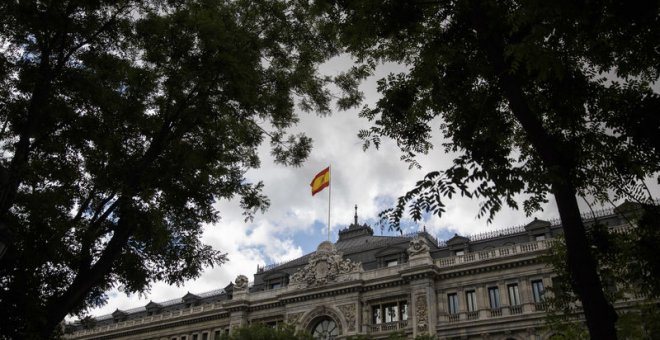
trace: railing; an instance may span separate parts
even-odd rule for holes
[[[479,312],[477,311],[471,311],[467,312],[467,319],[470,320],[475,320],[479,319]]]
[[[115,323],[96,327],[92,329],[84,329],[73,332],[73,335],[79,336],[92,334],[96,334],[104,332],[132,326],[146,324],[159,321],[166,320],[180,316],[196,314],[206,311],[223,308],[221,303],[214,303],[212,304],[206,304],[199,306],[153,315],[131,320],[122,321]]]
[[[368,325],[370,332],[374,333],[383,332],[387,332],[397,330],[401,330],[405,329],[408,325],[408,321],[406,320],[400,320],[402,321],[398,321],[378,324],[372,325]]]
[[[458,313],[454,314],[449,314],[448,317],[448,321],[451,322],[456,322],[460,320],[460,314],[456,314]]]
[[[522,305],[516,305],[514,306],[510,306],[509,309],[510,314],[513,315],[522,314]]]
[[[546,311],[547,307],[545,302],[535,302],[534,305],[535,311]]]
[[[497,317],[502,316],[502,309],[500,308],[494,308],[490,310],[490,317]]]
[[[552,241],[550,240],[540,240],[538,241],[534,241],[527,243],[522,243],[494,249],[485,250],[474,253],[469,253],[464,255],[441,258],[435,260],[435,264],[439,267],[448,267],[472,262],[504,257],[511,256],[518,254],[534,252],[541,250],[549,249]]]

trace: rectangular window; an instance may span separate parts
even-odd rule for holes
[[[187,336],[181,336],[181,340],[187,340]]]
[[[408,320],[408,306],[407,302],[404,301],[399,303],[399,313],[401,320]]]
[[[465,255],[465,254],[464,250],[456,250],[455,252],[455,256],[461,256]]]
[[[531,282],[532,284],[533,299],[535,303],[538,303],[543,301],[544,288],[543,283],[541,280],[536,280]]]
[[[535,240],[538,241],[545,240],[545,234],[537,234],[539,235],[535,235]]]
[[[398,307],[396,303],[392,303],[394,304],[389,304],[383,305],[384,314],[385,320],[386,323],[391,322],[397,321],[399,320],[398,311]]]
[[[520,305],[520,300],[519,293],[518,284],[510,284],[506,287],[508,287],[508,291],[509,303],[510,306],[515,306]]]
[[[378,324],[382,323],[382,321],[381,306],[379,305],[375,306],[374,306],[372,310],[372,323],[374,324]]]
[[[447,294],[448,300],[448,310],[449,314],[458,314],[459,310],[459,305],[457,293]]]
[[[499,288],[497,287],[492,287],[488,288],[488,290],[490,307],[491,309],[495,309],[500,308],[500,303]]]
[[[467,308],[469,312],[473,312],[477,310],[476,293],[476,292],[472,290],[473,291],[467,291],[466,294],[466,298]]]
[[[198,340],[198,334],[193,334],[192,336],[192,340]]]
[[[208,337],[209,333],[206,333],[206,332],[202,334],[202,340],[208,340]]]
[[[408,318],[408,305],[406,300],[384,304],[372,305],[372,324],[376,325],[377,324],[395,322],[409,319]]]
[[[386,260],[385,266],[388,267],[393,267],[398,265],[398,260],[388,260],[387,262]]]
[[[214,333],[214,340],[220,340],[221,338],[221,331],[217,330]]]
[[[279,282],[274,282],[276,283],[272,283],[269,285],[269,289],[274,289],[281,288],[281,283]]]

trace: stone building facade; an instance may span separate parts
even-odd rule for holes
[[[439,338],[476,339],[549,339],[552,335],[544,328],[545,306],[543,299],[544,292],[552,283],[553,271],[539,258],[549,247],[553,238],[561,233],[559,222],[535,220],[526,225],[467,237],[457,235],[441,243],[425,231],[414,234],[395,237],[374,235],[372,227],[358,224],[356,215],[354,223],[340,232],[337,243],[322,242],[314,252],[289,262],[258,268],[252,283],[243,274],[223,289],[201,294],[188,293],[181,298],[161,303],[151,302],[146,306],[126,311],[117,310],[112,314],[96,318],[92,326],[72,325],[68,339],[115,339],[214,340],[235,327],[258,323],[275,326],[286,322],[321,339],[342,339],[355,335],[366,335],[373,339],[386,338],[393,332],[402,332],[410,338],[425,334]],[[596,218],[614,230],[628,228],[627,221],[614,208],[585,218],[588,225]]]

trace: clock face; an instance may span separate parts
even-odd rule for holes
[[[332,319],[326,318],[317,323],[312,332],[312,336],[316,339],[328,340],[335,339],[339,332],[336,323]]]

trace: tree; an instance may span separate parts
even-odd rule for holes
[[[260,192],[263,183],[249,183],[244,176],[246,170],[260,166],[256,148],[268,137],[277,162],[297,166],[308,154],[312,141],[304,135],[289,135],[286,129],[296,123],[295,103],[322,114],[329,112],[330,94],[325,86],[331,79],[317,75],[315,66],[335,53],[333,46],[316,38],[303,21],[302,8],[292,1],[219,1],[209,0],[171,1],[8,1],[0,3],[0,242],[9,247],[0,261],[0,338],[48,338],[67,314],[79,314],[106,301],[105,290],[118,286],[126,292],[145,292],[156,279],[175,285],[198,276],[204,266],[221,265],[227,256],[200,241],[203,224],[219,221],[220,215],[212,205],[218,200],[239,196],[247,217],[268,206],[268,200]]]
[[[657,205],[626,202],[614,210],[623,216],[627,222],[626,229],[612,230],[595,218],[589,236],[589,241],[598,264],[598,273],[605,285],[605,295],[611,303],[620,302],[625,304],[625,312],[621,313],[617,321],[617,333],[621,339],[651,339],[660,329],[660,306],[655,302],[660,295],[660,284],[657,279],[660,262],[656,251],[651,245],[657,245],[660,240],[660,230],[658,226],[660,219],[660,209]],[[573,291],[572,278],[565,263],[566,245],[562,238],[557,238],[553,243],[544,260],[553,267],[556,275],[553,279],[553,285],[547,289],[552,293],[546,296],[545,301],[548,306],[546,325],[562,339],[583,339],[588,337],[588,333],[582,322],[583,318],[580,312],[580,302]]]
[[[254,324],[242,327],[232,330],[231,334],[226,334],[221,337],[222,340],[280,340],[287,340],[291,339],[298,340],[310,340],[314,338],[310,334],[300,331],[296,331],[294,325],[285,325],[274,328],[261,324]]]
[[[382,216],[385,222],[396,229],[406,209],[418,220],[426,210],[441,215],[444,210],[443,200],[457,194],[480,197],[483,201],[479,215],[491,218],[504,204],[518,209],[518,195],[525,194],[522,206],[528,214],[539,209],[551,193],[557,203],[567,245],[567,259],[575,290],[582,302],[591,337],[595,339],[614,339],[617,314],[605,298],[577,203],[577,196],[592,196],[603,202],[623,193],[640,193],[647,177],[658,173],[660,162],[660,120],[657,115],[660,98],[649,85],[659,78],[658,2],[620,3],[615,2],[469,1],[329,1],[321,1],[316,8],[318,19],[359,61],[371,66],[387,61],[405,64],[410,70],[379,80],[379,90],[383,95],[374,108],[365,108],[360,115],[374,122],[373,128],[359,132],[367,147],[386,137],[394,139],[413,166],[415,155],[427,152],[433,145],[428,141],[437,126],[449,141],[444,146],[446,151],[460,152],[449,169],[431,172]]]

